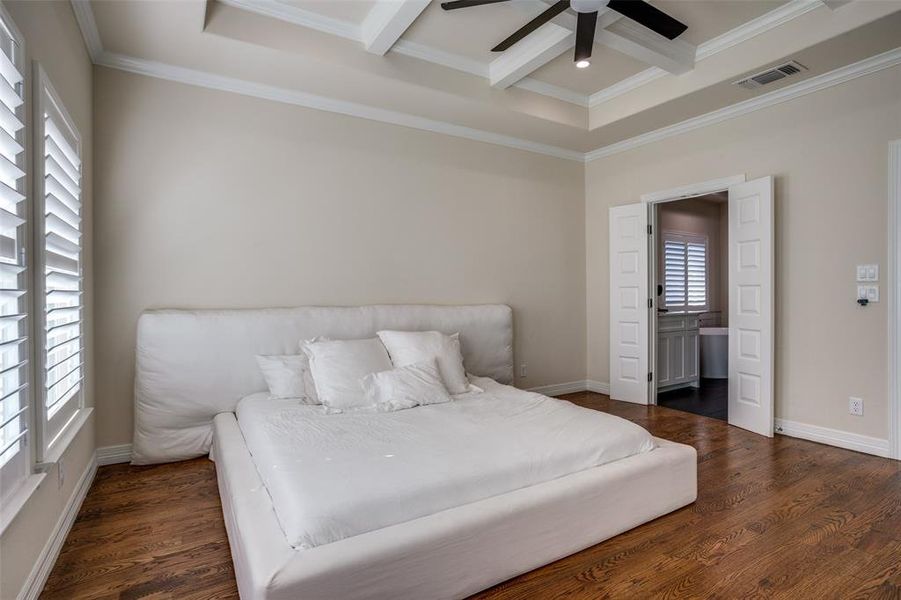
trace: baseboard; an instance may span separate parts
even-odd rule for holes
[[[108,446],[98,448],[96,452],[98,465],[101,466],[131,462],[132,444],[123,444],[121,445]]]
[[[586,382],[583,380],[574,381],[547,385],[530,388],[526,391],[534,392],[548,396],[553,396],[571,393],[586,391]]]
[[[527,391],[534,392],[549,396],[553,396],[588,391],[604,394],[609,394],[609,386],[607,383],[590,380],[578,380],[574,381],[535,387],[526,389]]]
[[[609,383],[588,379],[590,380],[586,380],[586,387],[587,391],[608,395],[610,391],[609,387]]]
[[[780,419],[775,419],[775,432],[780,434],[856,451],[883,457],[890,457],[888,440],[884,439],[861,435],[834,429]]]
[[[70,531],[97,472],[97,457],[95,452],[89,463],[75,487],[48,541],[42,550],[34,567],[26,580],[22,590],[18,596],[19,600],[36,600],[40,595]]]

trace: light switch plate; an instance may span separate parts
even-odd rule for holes
[[[856,278],[858,282],[874,282],[879,280],[878,271],[879,273],[879,267],[875,264],[871,264],[867,265],[856,265]]]
[[[867,265],[867,273],[866,273],[868,281],[879,281],[878,270],[878,265]]]

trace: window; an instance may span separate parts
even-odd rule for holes
[[[22,38],[4,11],[0,11],[0,212],[0,319],[0,494],[4,498],[18,487],[30,473],[30,450],[28,435],[30,397],[29,332],[29,280],[27,247],[28,239],[28,211],[25,188],[25,109],[24,50]]]
[[[707,238],[700,236],[670,232],[664,232],[664,247],[663,252],[664,270],[664,303],[666,308],[681,310],[703,310],[708,307],[707,294]]]
[[[45,454],[71,421],[82,404],[83,354],[82,320],[83,312],[82,283],[81,178],[80,136],[43,71],[38,67],[36,71],[38,102],[35,114],[36,142],[38,146],[36,165],[36,270],[40,275],[35,278],[36,313],[38,340],[37,364],[41,385],[40,450]]]

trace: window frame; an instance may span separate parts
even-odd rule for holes
[[[703,234],[674,230],[663,230],[661,234],[660,258],[663,287],[663,308],[672,311],[695,311],[702,312],[710,310],[710,250],[709,237]],[[666,299],[667,295],[667,279],[665,250],[667,241],[682,243],[686,248],[686,269],[683,283],[685,299],[684,303],[679,305],[668,303]],[[704,248],[704,304],[700,306],[689,305],[688,264],[688,256],[687,247],[688,243],[703,244]]]
[[[43,241],[46,226],[45,185],[45,112],[51,110],[63,121],[57,127],[63,126],[68,130],[62,132],[71,136],[74,149],[80,162],[78,188],[79,217],[82,217],[84,198],[83,182],[84,178],[81,135],[46,73],[39,63],[35,62],[33,75],[34,95],[33,127],[34,137],[34,210],[33,229],[35,241],[33,255],[33,282],[34,380],[35,448],[38,461],[53,462],[66,446],[85,409],[85,351],[84,252],[84,233],[82,223],[79,224],[78,261],[78,274],[79,344],[79,368],[78,391],[55,413],[49,416],[46,404],[48,389],[46,375],[47,342],[46,319],[46,248]]]

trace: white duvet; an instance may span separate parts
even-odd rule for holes
[[[237,405],[238,422],[289,543],[296,548],[314,547],[546,481],[654,449],[653,438],[646,430],[621,418],[496,383],[488,378],[473,381],[485,391],[455,396],[452,402],[386,413],[325,414],[321,406],[300,405],[296,400],[271,400],[266,393],[248,396]]]

